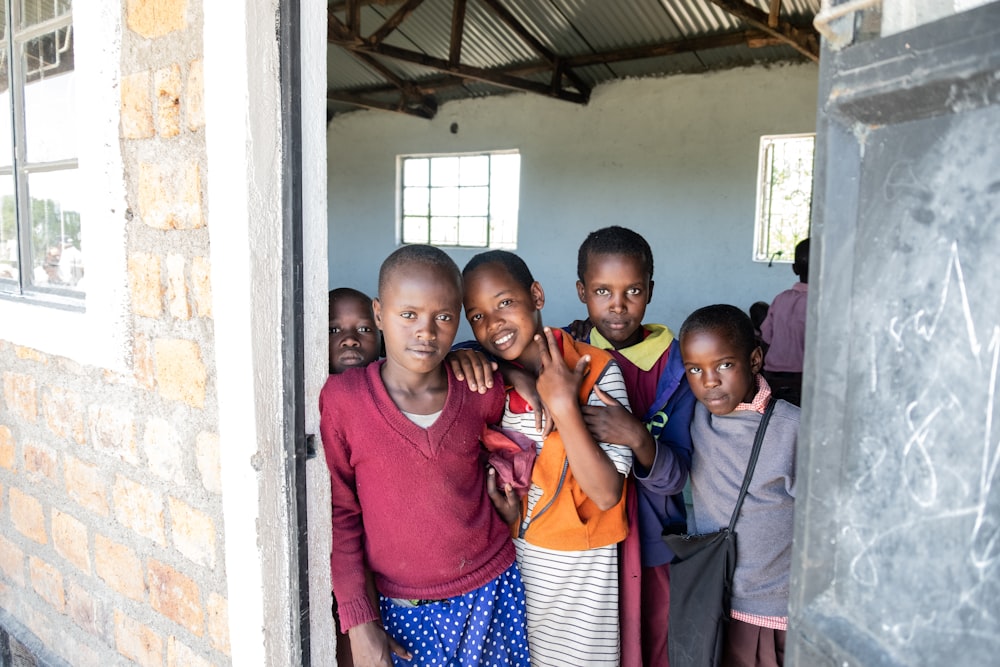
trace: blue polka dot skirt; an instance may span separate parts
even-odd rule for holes
[[[474,591],[445,600],[415,604],[379,596],[383,624],[387,632],[412,654],[412,660],[405,661],[393,655],[395,667],[432,666],[476,667],[481,666],[512,667],[530,667],[526,627],[525,594],[519,571],[515,562],[501,575]]]

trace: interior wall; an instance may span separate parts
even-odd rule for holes
[[[612,82],[596,88],[587,107],[522,93],[444,104],[433,121],[380,111],[361,111],[335,117],[329,126],[329,285],[349,285],[374,295],[380,262],[396,247],[396,158],[400,154],[518,149],[522,157],[518,252],[546,290],[545,323],[561,326],[585,314],[575,292],[577,248],[588,232],[614,223],[631,227],[645,236],[654,251],[656,288],[645,319],[678,328],[688,313],[708,303],[728,302],[747,309],[756,300],[768,301],[796,280],[789,264],[775,262],[773,267],[752,261],[755,194],[759,139],[764,134],[813,132],[816,118],[817,66],[807,64],[744,68],[707,74]],[[450,253],[461,268],[477,251],[455,249]],[[470,336],[465,324],[459,338]]]

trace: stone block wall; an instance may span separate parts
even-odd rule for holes
[[[131,365],[125,373],[92,367],[0,340],[0,614],[15,621],[0,632],[17,646],[43,646],[44,659],[83,666],[134,664],[152,667],[230,665],[216,396],[213,384],[214,350],[208,224],[204,195],[207,181],[203,103],[201,0],[122,0],[124,30],[119,91],[81,91],[77,94],[121,95],[120,131],[128,207],[123,219],[87,220],[86,225],[121,225],[126,244],[131,316],[122,324],[131,334]]]

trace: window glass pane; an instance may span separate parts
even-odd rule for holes
[[[14,291],[17,285],[18,277],[17,233],[15,212],[14,193],[14,181],[12,175],[0,176],[0,280],[12,280],[14,285],[4,284],[0,289],[4,291]]]
[[[10,92],[7,86],[6,70],[4,68],[2,78],[3,89],[0,93],[0,167],[10,167],[13,159],[12,146],[12,127],[10,109]]]
[[[492,156],[491,165],[491,184],[494,189],[498,189],[502,192],[512,193],[516,196],[519,186],[520,154],[500,154]]]
[[[758,202],[755,233],[754,260],[759,261],[793,262],[795,245],[808,236],[811,212],[811,203],[814,139],[813,135],[762,136],[760,151],[760,164],[758,180]]]
[[[519,198],[520,156],[516,153],[489,153],[474,155],[443,155],[424,158],[400,157],[401,237],[404,243],[428,243],[445,246],[516,248]]]
[[[72,6],[71,0],[20,0],[20,14],[21,20],[19,30],[63,15],[69,12]]]
[[[405,216],[412,216],[414,215],[425,216],[429,215],[429,189],[422,187],[409,187],[404,189],[403,208],[403,212]]]
[[[406,217],[403,222],[403,226],[402,243],[427,243],[429,239],[429,225],[427,217]]]
[[[411,158],[404,160],[403,167],[403,186],[426,186],[429,182],[429,159],[424,159]]]
[[[29,41],[24,46],[23,59],[26,75],[24,98],[27,142],[27,160],[34,163],[51,161],[76,157],[76,130],[74,109],[76,97],[72,47],[68,29],[62,29]]]
[[[454,217],[435,217],[431,219],[431,225],[430,244],[453,245],[458,244],[458,219]]]
[[[459,184],[459,176],[460,158],[456,157],[445,157],[441,158],[434,158],[431,162],[431,185],[436,186],[453,186]]]
[[[459,231],[459,244],[465,246],[471,246],[486,247],[487,243],[487,218],[483,217],[461,218],[461,225]]]
[[[488,185],[489,181],[490,159],[488,155],[480,155],[478,156],[465,156],[461,158],[460,172],[461,185]]]
[[[501,218],[491,218],[490,233],[490,247],[502,249],[516,249],[517,227],[517,222],[516,218],[499,217]]]
[[[33,269],[33,284],[70,287],[82,290],[84,277],[84,263],[81,240],[81,226],[76,169],[29,174],[28,186],[30,201],[27,211],[31,224],[31,257]]]
[[[472,188],[462,188],[460,192],[460,215],[465,216],[483,216],[487,215],[489,208],[489,187],[474,187]]]
[[[434,188],[431,192],[431,211],[434,216],[457,216],[459,213],[459,189],[455,187],[448,187],[444,188]]]

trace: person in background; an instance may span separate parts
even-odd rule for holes
[[[497,665],[528,667],[530,661],[525,624],[525,597],[508,527],[494,508],[480,459],[480,437],[487,425],[500,421],[505,393],[499,377],[485,393],[463,390],[445,360],[457,332],[462,305],[462,280],[456,264],[439,248],[409,244],[393,252],[380,267],[378,297],[373,303],[374,319],[383,336],[386,358],[330,377],[320,394],[321,432],[331,479],[333,543],[331,573],[341,626],[349,635],[355,665],[362,667],[412,664]],[[365,580],[370,572],[379,600],[374,605]]]
[[[76,286],[84,278],[84,263],[82,251],[77,247],[69,237],[62,238],[62,248],[58,263],[58,274],[60,283],[65,285]]]
[[[491,489],[491,498],[516,532],[515,544],[526,590],[528,635],[533,667],[577,665],[618,667],[620,661],[618,589],[618,544],[627,535],[624,486],[633,461],[627,446],[595,441],[587,427],[580,404],[603,405],[603,399],[628,407],[628,399],[620,369],[608,353],[574,341],[562,331],[543,327],[541,315],[545,294],[523,261],[511,252],[496,250],[475,255],[463,269],[465,314],[477,341],[492,356],[518,365],[536,377],[536,388],[555,427],[546,437],[536,429],[535,416],[521,395],[512,389],[508,394],[501,426],[532,438],[538,450],[527,495],[522,498],[508,490]]]
[[[804,354],[809,262],[809,238],[796,244],[792,269],[800,280],[790,288],[778,294],[773,301],[761,326],[761,338],[768,347],[764,362],[763,372],[777,397],[782,398],[798,406],[801,402],[801,386]]]
[[[766,360],[766,355],[768,347],[763,341],[761,333],[761,326],[769,310],[769,304],[764,301],[757,301],[751,305],[748,312],[754,327],[755,337],[758,344],[761,348]]]
[[[653,293],[653,254],[646,240],[639,234],[621,226],[610,226],[591,233],[579,247],[576,284],[579,298],[586,305],[592,329],[585,332],[574,326],[584,342],[609,351],[622,370],[632,412],[612,400],[604,400],[602,406],[583,406],[584,417],[595,440],[625,444],[633,451],[633,472],[637,490],[637,526],[631,526],[626,545],[634,538],[641,546],[640,600],[629,601],[629,581],[623,577],[622,604],[623,665],[637,662],[626,657],[629,636],[638,631],[643,666],[653,667],[667,664],[667,640],[669,605],[669,564],[674,555],[661,538],[665,532],[686,532],[686,511],[683,493],[691,463],[690,423],[695,401],[687,382],[679,349],[672,330],[661,324],[642,324]]]
[[[752,323],[746,313],[733,305],[715,305],[698,309],[685,320],[679,332],[680,348],[690,387],[698,401],[691,425],[692,448],[691,483],[694,520],[691,533],[708,534],[728,525],[739,495],[757,431],[769,401],[777,401],[766,429],[760,452],[736,526],[737,552],[732,591],[730,620],[725,633],[722,664],[732,667],[779,667],[783,664],[786,638],[795,492],[795,458],[800,416],[799,408],[772,396],[768,383],[760,374],[762,353],[754,340]]]

